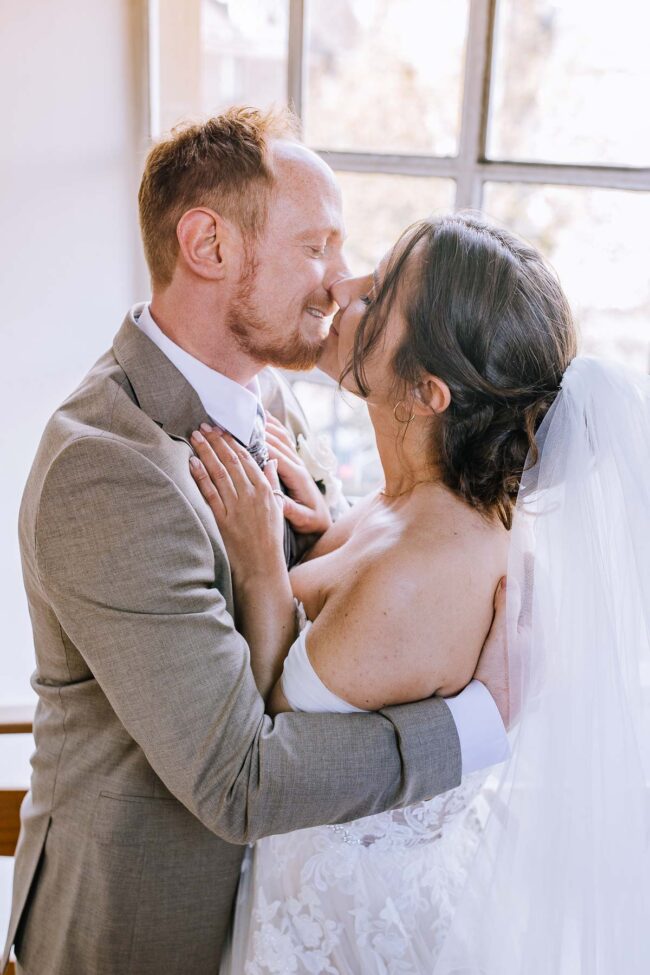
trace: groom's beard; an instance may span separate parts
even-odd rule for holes
[[[299,324],[286,331],[281,338],[269,335],[269,326],[256,306],[253,297],[255,277],[255,266],[251,265],[240,281],[237,292],[231,303],[227,325],[238,342],[240,349],[252,358],[263,364],[291,370],[306,371],[315,368],[325,346],[326,338],[310,338],[302,334]]]

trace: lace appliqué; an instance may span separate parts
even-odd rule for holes
[[[429,975],[452,919],[489,807],[484,771],[466,777],[459,787],[428,801],[343,824],[317,827],[262,839],[248,852],[246,863],[246,903],[238,906],[234,936],[241,949],[237,972],[226,970],[231,975],[284,975]],[[296,600],[297,623],[302,630],[307,621],[303,606]]]
[[[484,772],[467,777],[458,788],[426,802],[344,824],[307,829],[258,841],[252,856],[254,900],[245,975],[357,975],[420,975],[431,970],[450,924],[487,812]]]

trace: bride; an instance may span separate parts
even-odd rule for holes
[[[285,710],[357,712],[460,691],[471,679],[492,618],[494,589],[505,572],[523,598],[527,627],[512,618],[511,706],[518,718],[511,761],[499,773],[467,775],[458,788],[427,802],[338,826],[312,828],[260,840],[244,859],[230,946],[221,975],[433,973],[437,975],[564,975],[646,971],[649,870],[646,788],[650,723],[639,670],[650,676],[648,479],[635,480],[634,462],[647,464],[650,448],[650,382],[597,360],[576,358],[576,335],[567,301],[552,271],[536,251],[513,235],[465,215],[418,223],[407,231],[370,277],[343,280],[332,288],[339,307],[319,365],[368,404],[385,478],[384,486],[354,506],[324,534],[287,580],[284,614],[290,616],[294,597],[299,607],[299,633],[290,628],[283,646],[268,646],[248,581],[263,578],[270,552],[282,545],[282,507],[273,463],[263,473],[233,439],[213,431],[192,441],[203,466],[192,468],[227,545],[237,597],[237,624],[249,642],[253,674],[272,714]],[[280,474],[298,460],[291,440],[271,419],[268,440]]]

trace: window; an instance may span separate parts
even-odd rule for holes
[[[212,112],[233,103],[291,102],[302,120],[305,140],[335,168],[342,186],[349,237],[348,258],[355,273],[368,271],[409,222],[429,213],[454,208],[478,208],[535,243],[556,266],[581,330],[583,350],[614,357],[644,371],[650,367],[650,247],[647,228],[650,211],[650,129],[644,108],[650,89],[650,64],[645,49],[650,13],[634,0],[620,0],[616,7],[585,0],[358,0],[194,0],[200,7],[200,110]],[[317,374],[291,377],[316,430],[328,431],[337,453],[346,490],[356,494],[376,484],[378,466],[364,405],[344,396]]]

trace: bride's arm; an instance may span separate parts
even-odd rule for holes
[[[296,634],[295,606],[284,556],[282,500],[273,494],[273,465],[267,465],[268,475],[264,474],[248,453],[231,437],[212,432],[209,443],[201,433],[192,434],[192,442],[197,454],[190,462],[192,474],[215,517],[228,554],[233,582],[237,627],[247,641],[251,656],[251,666],[260,694],[266,699],[281,673],[283,661]]]
[[[192,464],[191,471],[218,524],[228,554],[233,580],[237,627],[248,643],[251,655],[251,665],[258,688],[265,699],[277,683],[271,713],[290,710],[278,684],[283,662],[296,634],[295,605],[284,558],[283,539],[283,514],[287,514],[286,498],[273,495],[273,487],[278,488],[277,476],[265,476],[247,452],[229,435],[214,430],[205,437],[198,431],[191,438],[201,464]],[[345,514],[320,538],[304,560],[333,551],[345,542],[371,499],[364,498]],[[271,463],[266,470],[270,472],[274,469]]]

